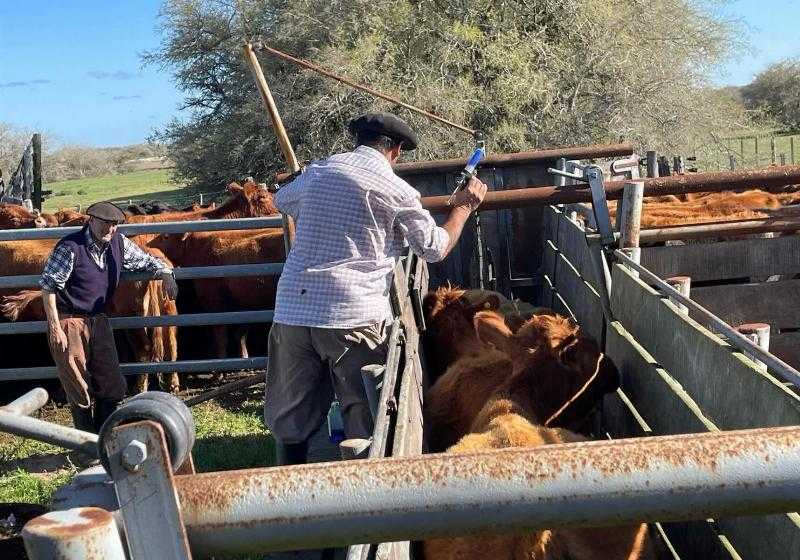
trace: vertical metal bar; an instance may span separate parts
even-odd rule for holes
[[[172,468],[163,430],[160,425],[150,421],[145,421],[124,425],[113,429],[105,444],[106,451],[123,522],[130,559],[158,558],[165,560],[188,560],[192,558],[174,484]]]
[[[734,154],[730,154],[729,157],[729,167],[730,171],[735,171],[736,167],[736,157]]]
[[[740,151],[739,155],[742,159],[743,162],[744,160],[744,137],[740,137],[739,142],[740,140]]]
[[[94,507],[82,507],[60,511],[54,511],[33,519],[25,525],[22,534],[28,556],[32,560],[83,560],[96,558],[106,560],[126,560],[124,549],[113,515],[106,510]]]
[[[759,165],[759,161],[758,140],[758,136],[754,136],[754,149],[755,165],[756,167]]]
[[[32,140],[33,148],[33,185],[32,202],[34,208],[41,211],[42,205],[42,148],[41,133],[35,133]]]
[[[790,136],[790,160],[792,165],[796,164],[795,163],[795,159],[794,140],[794,136]]]

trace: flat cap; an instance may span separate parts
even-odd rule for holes
[[[407,123],[395,115],[388,113],[367,113],[350,121],[348,129],[352,134],[357,136],[359,132],[366,131],[381,134],[402,142],[402,148],[405,150],[413,150],[417,148],[418,144],[418,138],[416,134]]]
[[[101,220],[110,221],[121,223],[125,221],[126,217],[122,210],[111,202],[104,201],[95,203],[89,206],[86,211],[87,215],[101,219]]]

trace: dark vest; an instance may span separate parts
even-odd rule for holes
[[[94,315],[104,312],[119,283],[123,256],[123,243],[121,235],[117,233],[113,236],[106,254],[105,269],[100,269],[89,252],[85,225],[82,230],[64,237],[59,243],[68,246],[74,255],[73,270],[63,289],[56,294],[58,308],[67,313]]]

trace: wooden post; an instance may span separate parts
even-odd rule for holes
[[[647,169],[647,177],[652,178],[659,177],[657,155],[657,151],[646,151]]]
[[[689,298],[691,289],[691,278],[687,276],[677,276],[675,277],[668,278],[664,281],[678,291],[685,297]],[[675,300],[671,300],[679,309],[683,314],[688,314],[688,309],[686,306]]]
[[[775,138],[773,135],[771,138],[770,136],[771,157],[771,163],[774,165],[776,162],[775,140]]]
[[[735,171],[736,167],[736,157],[734,154],[730,154],[729,157],[729,165],[730,171]]]
[[[685,160],[684,156],[674,156],[673,161],[673,169],[675,173],[680,175],[685,173]]]
[[[758,136],[754,136],[754,150],[755,162],[755,166],[758,166],[759,162],[758,141]]]
[[[42,150],[41,133],[35,133],[32,138],[33,150],[33,188],[32,199],[33,207],[41,212],[42,206]]]
[[[272,124],[285,159],[289,173],[294,173],[300,170],[299,164],[266,80],[251,43],[244,43],[243,48],[246,59],[254,76],[259,92]],[[283,213],[283,223],[286,257],[294,240],[294,228],[289,217]]]
[[[624,185],[623,196],[618,207],[618,214],[622,215],[620,226],[620,231],[621,235],[620,244],[621,249],[633,260],[639,264],[641,260],[640,237],[641,221],[644,187],[644,183],[640,181],[629,182]]]

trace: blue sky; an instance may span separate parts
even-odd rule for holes
[[[182,95],[175,87],[168,73],[153,67],[142,68],[140,54],[158,46],[157,16],[162,0],[0,0],[0,121],[33,130],[39,130],[64,142],[100,146],[124,145],[144,141],[151,132],[177,115]],[[729,0],[720,9],[743,20],[743,30],[757,50],[731,63],[713,80],[718,84],[742,85],[749,82],[755,74],[771,62],[800,55],[800,0]]]

